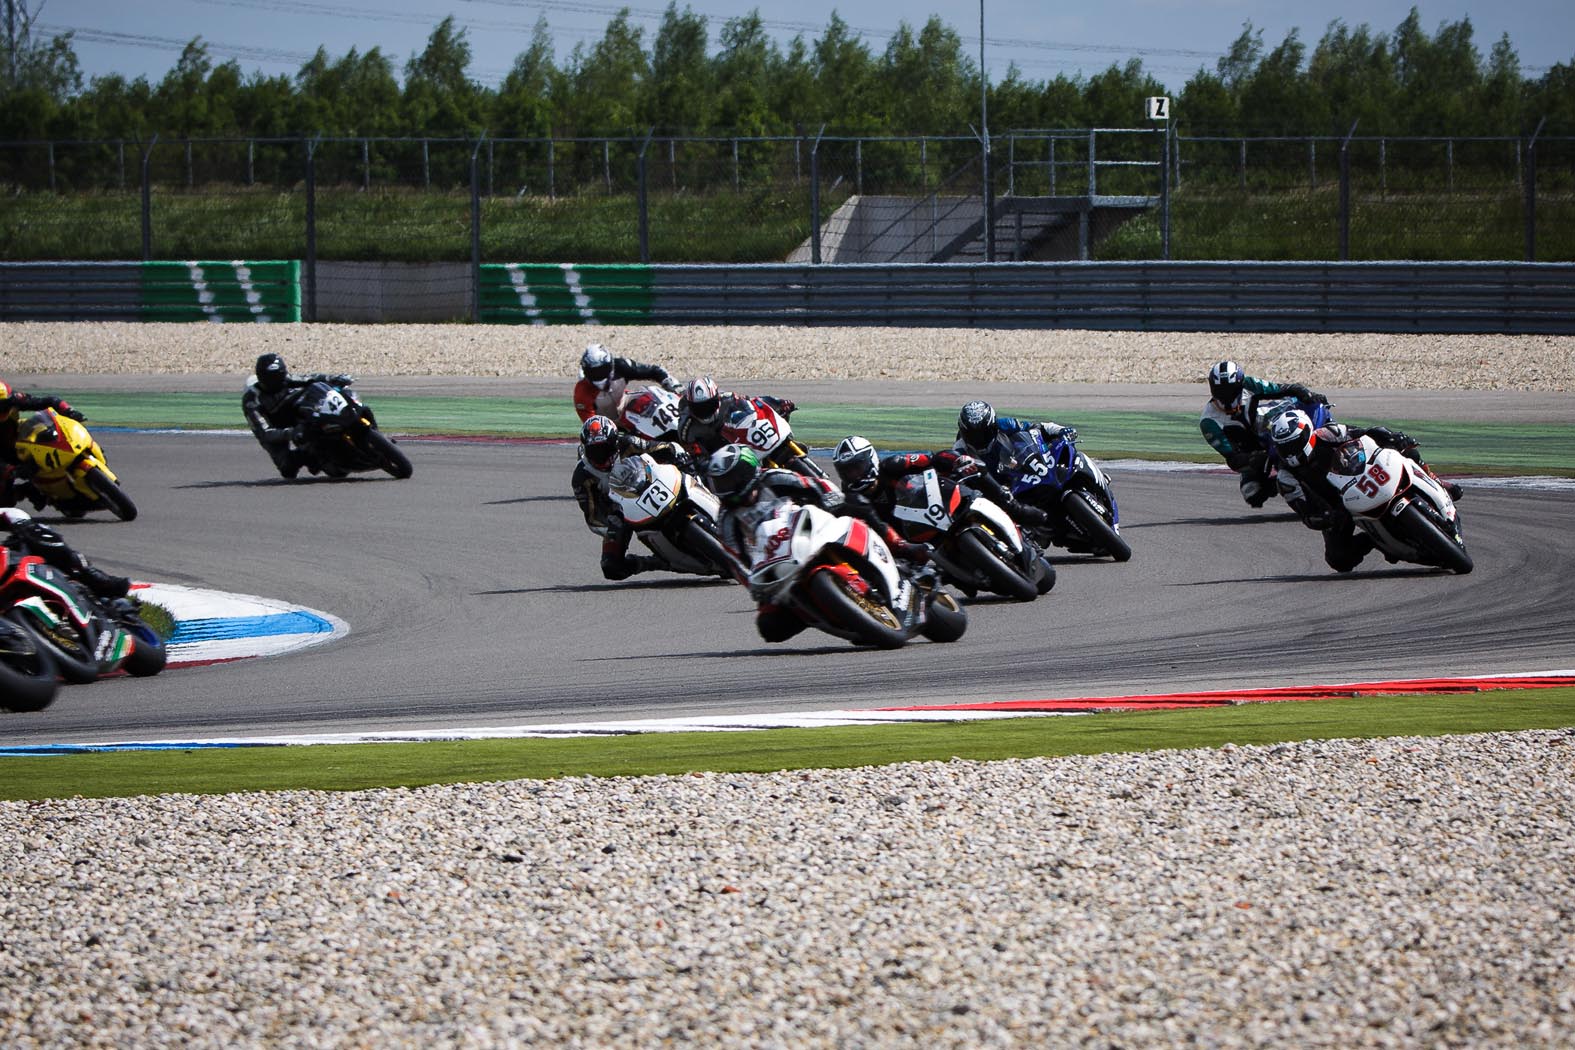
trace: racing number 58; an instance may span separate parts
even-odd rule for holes
[[[1391,475],[1377,463],[1373,463],[1361,479],[1357,481],[1356,486],[1358,490],[1368,497],[1377,497],[1383,486],[1390,481]]]

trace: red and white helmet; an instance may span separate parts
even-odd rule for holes
[[[682,399],[688,407],[691,417],[702,423],[709,424],[717,418],[721,404],[721,394],[717,385],[710,376],[703,376],[693,379],[684,389]]]

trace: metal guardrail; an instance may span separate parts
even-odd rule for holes
[[[1575,263],[1076,262],[1054,263],[825,265],[628,265],[488,264],[477,269],[479,320],[493,323],[710,325],[715,324],[852,325],[1181,331],[1486,333],[1575,335]],[[267,264],[200,263],[0,264],[0,320],[140,319],[155,320],[293,320],[301,318],[299,263]],[[375,283],[381,264],[338,263],[339,279]]]

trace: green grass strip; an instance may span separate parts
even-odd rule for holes
[[[1575,687],[1453,695],[1366,697],[1303,702],[1257,703],[1203,710],[1111,713],[948,724],[931,723],[720,733],[642,734],[628,737],[275,747],[174,752],[128,752],[0,759],[0,798],[11,800],[276,790],[344,790],[574,776],[636,776],[695,772],[764,772],[788,769],[842,768],[916,761],[983,760],[1267,744],[1303,740],[1421,736],[1575,727]]]
[[[1430,464],[1447,472],[1489,474],[1533,473],[1575,477],[1575,428],[1554,423],[1516,424],[1389,420],[1418,439]],[[566,392],[562,399],[389,395],[370,399],[382,427],[400,433],[573,438],[580,426]],[[1056,422],[1079,427],[1081,447],[1097,459],[1131,458],[1218,463],[1218,456],[1203,442],[1194,413],[1091,411],[1056,414]],[[925,449],[949,445],[955,432],[955,409],[894,406],[806,405],[792,419],[797,433],[814,446],[829,447],[849,433],[860,433],[882,448]],[[191,393],[83,393],[53,390],[86,412],[91,426],[244,428],[239,389],[234,395]]]

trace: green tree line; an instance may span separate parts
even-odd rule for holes
[[[0,82],[0,140],[323,135],[545,137],[675,135],[889,134],[963,134],[978,117],[980,71],[956,30],[933,17],[917,29],[903,22],[882,50],[871,47],[835,13],[821,34],[778,45],[767,32],[758,11],[725,21],[714,37],[709,19],[670,2],[651,40],[625,8],[609,21],[601,39],[558,56],[544,18],[502,82],[493,88],[471,78],[471,42],[450,16],[401,68],[379,48],[334,56],[321,49],[292,76],[245,72],[236,61],[215,62],[201,38],[193,39],[159,82],[113,74],[83,79],[70,35],[33,40],[25,0],[5,0],[6,27]],[[1145,96],[1172,94],[1178,128],[1193,135],[1341,135],[1357,120],[1364,135],[1515,135],[1547,118],[1547,133],[1575,134],[1575,59],[1528,78],[1507,35],[1482,54],[1469,19],[1443,23],[1430,34],[1415,7],[1400,25],[1387,32],[1335,20],[1310,47],[1294,29],[1272,48],[1249,21],[1212,69],[1201,66],[1177,91],[1157,79],[1136,58],[1093,74],[1029,80],[1015,66],[989,88],[990,123],[995,128],[1061,128],[1138,125]]]

